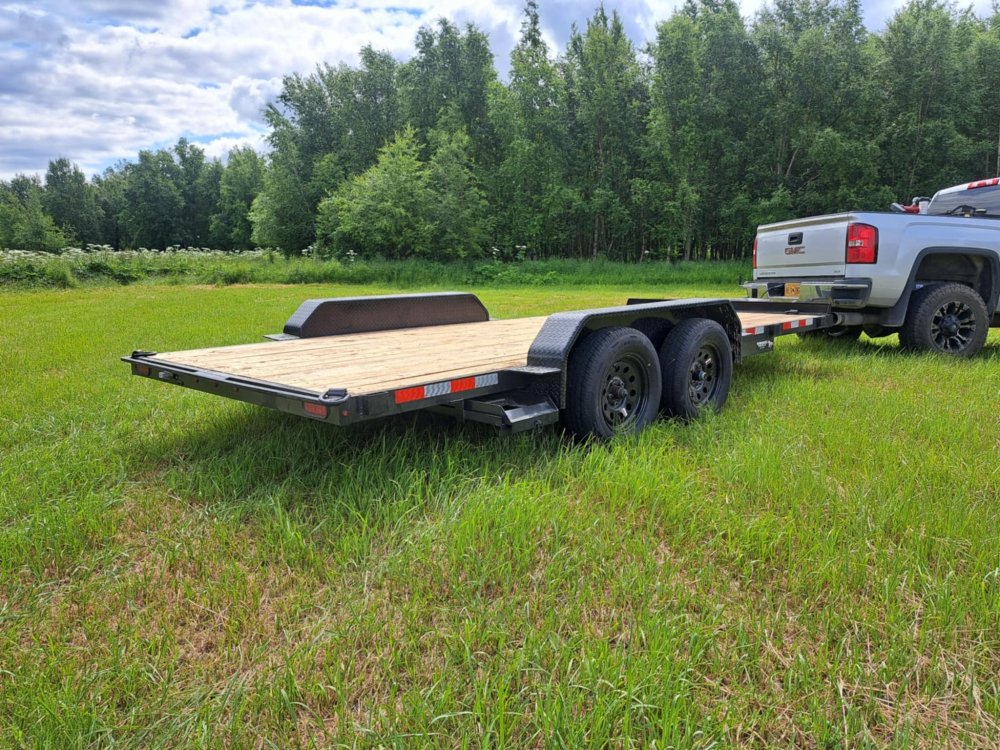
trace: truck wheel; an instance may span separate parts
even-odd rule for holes
[[[922,287],[913,293],[905,320],[899,334],[901,346],[914,351],[933,351],[959,357],[969,357],[981,350],[986,340],[990,321],[983,298],[974,290],[959,283],[939,283]]]
[[[699,318],[684,320],[676,325],[667,336],[660,350],[659,358],[663,381],[661,409],[665,414],[684,420],[694,419],[703,409],[720,410],[726,402],[731,383],[733,370],[732,348],[725,330],[714,320]]]
[[[567,404],[563,421],[568,430],[579,437],[609,438],[617,434],[637,432],[656,418],[661,395],[661,377],[656,351],[646,336],[632,328],[614,327],[596,331],[587,336],[572,352],[568,363],[567,384]]]

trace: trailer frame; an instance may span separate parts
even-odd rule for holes
[[[515,433],[557,422],[567,405],[569,361],[577,343],[596,330],[614,327],[635,327],[649,332],[651,339],[683,320],[701,318],[715,321],[723,328],[731,344],[734,365],[750,356],[772,351],[776,337],[835,326],[839,317],[827,305],[716,298],[674,299],[630,299],[620,306],[559,312],[547,316],[531,344],[524,364],[400,387],[354,393],[333,383],[325,389],[306,388],[173,361],[152,351],[138,350],[121,359],[130,365],[132,374],[340,426],[426,409],[467,421],[487,423]],[[486,308],[474,294],[452,292],[444,293],[306,300],[291,317],[281,333],[265,337],[286,347],[305,339],[346,335],[428,328],[490,321]]]

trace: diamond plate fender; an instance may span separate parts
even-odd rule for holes
[[[472,293],[444,292],[413,295],[395,295],[318,299],[304,301],[286,323],[283,330],[285,336],[304,338],[386,330],[487,321],[490,317],[483,303]]]

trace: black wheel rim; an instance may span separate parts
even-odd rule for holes
[[[935,313],[931,321],[931,337],[935,347],[942,351],[951,352],[963,351],[972,341],[976,332],[977,326],[975,314],[971,307],[962,302],[952,301],[941,306]]]
[[[705,344],[700,347],[692,361],[689,373],[689,396],[692,404],[699,408],[712,401],[719,388],[719,380],[721,364],[721,354],[717,347],[710,344]]]
[[[601,406],[603,417],[607,425],[614,431],[626,429],[633,425],[645,410],[649,400],[649,381],[645,364],[639,357],[627,355],[618,359],[605,371],[602,383]]]

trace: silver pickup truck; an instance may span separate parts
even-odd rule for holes
[[[901,345],[908,349],[935,351],[957,356],[972,356],[984,346],[989,327],[1000,327],[1000,178],[992,178],[941,190],[931,198],[915,198],[911,206],[893,205],[889,212],[853,212],[794,220],[759,226],[754,244],[752,281],[744,285],[752,298],[828,303],[839,316],[840,325],[817,335],[856,338],[863,332],[872,338],[898,333]]]

